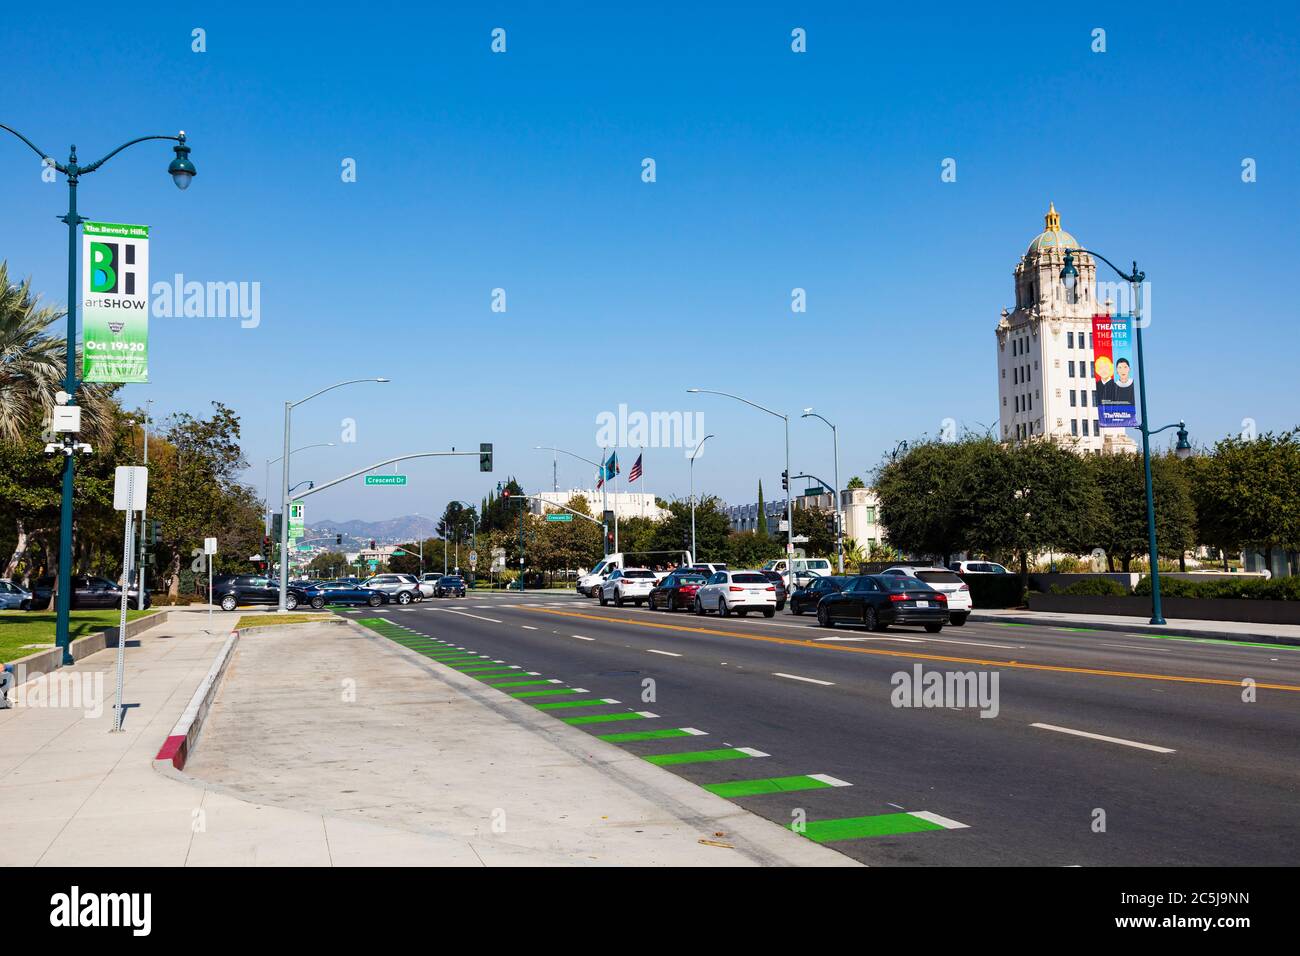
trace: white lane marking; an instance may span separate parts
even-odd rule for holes
[[[573,688],[574,693],[586,693],[591,692],[587,689],[583,688]]]
[[[593,641],[596,639],[580,635],[574,634],[570,636],[576,639],[587,641]]]
[[[528,671],[530,672],[524,672],[529,676],[540,676],[540,672],[534,672]],[[518,665],[512,665],[512,667],[517,668],[520,666]]]
[[[924,639],[919,639],[928,642],[935,642],[949,644],[999,648],[1000,649],[1023,649],[1024,645],[1008,645],[956,640],[935,638],[928,638]]]
[[[953,829],[968,828],[970,826],[928,811],[912,811],[908,814],[915,817],[938,825],[946,829]]]
[[[659,654],[659,655],[677,657],[682,657],[682,654],[678,653],[654,649],[646,649],[648,653]]]
[[[608,704],[617,704],[621,702],[615,699],[605,698],[607,699],[601,699],[601,702]]]
[[[827,784],[832,787],[845,787],[852,785],[848,782],[844,781],[825,774],[808,774],[810,778]]]
[[[1158,647],[1152,647],[1136,645],[1105,643],[1101,643],[1100,646],[1132,649],[1166,651],[1170,651],[1173,649]]]
[[[491,605],[479,605],[475,606],[472,606],[476,609],[491,609],[495,606]]]
[[[471,614],[467,612],[450,609],[445,609],[447,613],[451,613],[469,617],[494,623],[503,623],[500,620],[478,615]]]
[[[780,672],[775,672],[773,676],[824,686],[834,686],[834,682],[816,679]]]
[[[922,643],[923,639],[915,638],[888,637],[844,636],[836,636],[834,637],[826,637],[816,638],[817,641],[837,642],[870,641],[884,641],[908,643]]]
[[[734,749],[751,757],[766,757],[771,755],[753,748],[745,747],[734,748]]]
[[[1078,730],[1042,723],[1030,723],[1032,727],[1098,740],[1160,753],[1175,753],[1174,749],[1162,747],[1150,744]]]
[[[657,718],[659,715],[651,712],[645,711],[637,712],[636,713],[643,718],[652,719]]]
[[[678,728],[683,732],[689,735],[698,736],[707,735],[707,732],[699,729],[687,727],[688,728]]]
[[[538,628],[534,626],[522,625],[522,629],[533,630],[538,630]]]

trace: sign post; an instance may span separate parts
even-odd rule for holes
[[[135,512],[143,509],[147,495],[148,473],[147,468],[136,466],[118,466],[115,471],[114,494],[114,509],[124,511],[124,534],[122,590],[118,634],[116,670],[116,699],[113,732],[121,732],[123,720],[123,694],[126,636],[126,624],[130,582],[133,576],[132,559],[134,552],[134,536]]]
[[[209,616],[208,623],[210,632],[212,627],[213,601],[214,596],[213,591],[213,558],[217,552],[217,538],[213,537],[206,537],[204,545],[204,553],[207,557],[209,582]]]

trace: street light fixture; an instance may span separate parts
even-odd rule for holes
[[[64,174],[69,188],[68,212],[60,219],[68,226],[68,285],[65,346],[66,366],[62,392],[67,393],[69,403],[73,403],[80,384],[75,366],[77,354],[77,305],[79,298],[77,283],[77,227],[86,220],[77,213],[77,187],[80,177],[96,170],[118,153],[137,143],[152,140],[177,141],[176,156],[168,170],[177,186],[186,189],[196,172],[194,165],[188,158],[189,151],[183,130],[176,136],[155,135],[139,137],[123,144],[100,159],[85,166],[78,164],[75,144],[70,149],[69,160],[60,164],[20,133],[1,123],[0,128],[14,135],[40,156],[46,166]],[[62,482],[59,557],[56,608],[56,645],[61,651],[63,665],[74,664],[70,651],[69,625],[72,551],[74,482],[74,450],[89,451],[89,446],[76,441],[76,435],[63,435],[61,443],[52,443],[52,447],[65,454]]]
[[[803,418],[815,417],[821,420],[831,428],[833,437],[834,465],[834,481],[836,486],[834,496],[834,514],[836,530],[836,538],[838,573],[842,576],[844,572],[843,549],[842,542],[843,534],[841,510],[838,445],[837,427],[822,416],[809,407],[804,409]]]
[[[694,394],[713,394],[727,397],[760,410],[783,420],[784,424],[785,442],[786,474],[790,474],[789,416],[778,412],[742,397],[722,391],[709,389],[695,388],[689,388],[685,391]],[[787,560],[792,559],[794,551],[793,540],[794,531],[793,526],[793,489],[786,488],[787,506]]]
[[[282,613],[286,611],[286,601],[288,578],[288,534],[289,474],[291,423],[291,416],[294,408],[324,393],[347,385],[366,382],[389,383],[390,379],[383,377],[353,379],[340,382],[319,390],[297,401],[285,401],[284,419],[282,483],[280,550],[280,583],[278,601],[278,611]]]
[[[712,434],[704,436],[696,446],[689,459],[690,467],[691,526],[691,549],[692,561],[699,562],[699,557],[696,551],[696,527],[695,520],[696,502],[693,481],[693,467],[695,459],[706,441],[710,438],[716,437]]]
[[[265,533],[270,534],[271,524],[269,497],[270,465],[283,460],[284,455],[266,459],[266,478],[264,486],[264,505],[266,513]],[[308,444],[292,450],[291,455],[309,449],[317,447],[334,447],[334,442]]]
[[[564,454],[592,465],[598,469],[599,474],[604,467],[604,462],[596,462],[574,453],[554,446],[534,446],[534,450],[548,450]],[[607,537],[608,529],[604,521],[604,514],[608,511],[607,502],[607,493],[605,484],[603,480],[600,488],[602,496],[602,553],[608,554],[608,542]],[[616,510],[615,515],[615,550],[617,550],[618,532],[618,519]]]
[[[1064,253],[1064,262],[1060,276],[1069,297],[1073,299],[1078,280],[1078,272],[1074,264],[1075,252],[1093,256],[1110,266],[1121,278],[1130,284],[1130,302],[1135,335],[1140,405],[1140,419],[1138,426],[1142,439],[1148,531],[1149,561],[1152,585],[1152,615],[1149,623],[1162,626],[1167,623],[1162,613],[1150,448],[1150,436],[1165,428],[1152,431],[1148,426],[1147,394],[1143,353],[1140,289],[1145,276],[1133,261],[1131,272],[1126,273],[1099,253],[1081,248],[1067,248]],[[1185,425],[1179,445],[1186,444],[1186,453],[1190,454],[1190,444],[1186,443]],[[1175,453],[1182,452],[1181,446]]]

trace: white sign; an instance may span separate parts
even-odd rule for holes
[[[478,555],[476,550],[472,550],[469,554],[469,562],[472,569],[476,567],[478,559]]]
[[[216,554],[218,550],[217,539],[216,537],[206,537],[204,544],[204,554],[211,555]]]
[[[75,434],[80,431],[81,423],[81,407],[73,405],[56,405],[53,410],[52,430],[56,433],[68,433]]]
[[[148,469],[142,466],[118,466],[115,470],[114,497],[114,509],[120,511],[140,511],[144,509],[147,495]]]

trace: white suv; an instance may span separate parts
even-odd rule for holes
[[[742,616],[746,615],[750,610],[761,611],[765,617],[774,617],[776,613],[777,597],[774,583],[758,570],[720,571],[715,573],[697,590],[694,602],[695,614],[702,615],[713,609],[721,616],[726,617],[735,612]]]
[[[965,574],[983,573],[994,574],[1010,574],[1011,572],[999,563],[985,561],[958,561],[948,566],[952,571]]]
[[[658,578],[652,570],[640,568],[614,569],[600,588],[599,599],[601,606],[605,606],[612,600],[616,607],[622,607],[627,602],[632,602],[639,606],[645,603]]]
[[[881,572],[881,575],[914,577],[946,595],[949,612],[949,623],[959,627],[965,623],[971,611],[973,604],[969,586],[953,571],[938,567],[901,565],[889,568]]]
[[[413,575],[401,573],[387,573],[373,576],[362,583],[362,587],[384,592],[388,595],[390,602],[405,605],[423,600],[424,596],[417,580]]]

